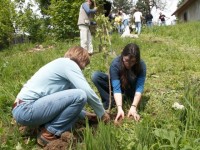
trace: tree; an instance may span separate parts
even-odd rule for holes
[[[57,39],[65,39],[72,38],[79,35],[79,32],[77,24],[80,7],[84,0],[75,0],[77,1],[71,0],[35,0],[37,1],[42,14],[46,20],[49,20],[48,25],[48,26],[52,27],[52,30],[51,31],[53,36]],[[98,4],[103,3],[106,1],[104,0],[94,0],[95,3],[99,6]]]
[[[121,10],[122,10],[126,13],[130,13],[132,8],[133,8],[133,6],[131,2],[132,1],[124,0],[114,0],[113,3],[114,8],[116,11]]]
[[[82,0],[75,0],[77,1],[71,0],[36,0],[41,11],[43,18],[40,19],[40,21],[36,20],[33,19],[37,17],[32,16],[29,8],[26,9],[26,12],[24,12],[24,17],[20,20],[24,20],[24,26],[28,27],[33,27],[33,25],[35,25],[34,28],[39,27],[39,23],[39,22],[43,21],[42,27],[44,25],[43,29],[48,29],[48,34],[52,35],[47,37],[53,37],[56,39],[70,39],[75,37],[79,35],[79,32],[77,24],[80,7],[81,5],[84,1]],[[30,18],[30,20],[34,21],[35,24],[31,24],[28,23],[28,18]],[[20,3],[24,3],[24,0],[16,0],[20,5]],[[95,0],[95,2],[103,2],[106,0]],[[23,21],[19,21],[22,22],[23,22]]]
[[[151,9],[149,3],[148,4],[147,0],[138,0],[136,4],[136,7],[143,13],[141,14],[146,14],[146,13],[151,11]]]
[[[140,11],[144,14],[151,12],[152,8],[155,7],[157,9],[164,10],[166,6],[166,1],[160,0],[138,0],[136,4],[136,7],[140,9]]]
[[[15,12],[13,3],[9,0],[3,0],[5,1],[1,1],[0,6],[0,49],[4,48],[5,47],[9,46],[10,42],[11,43],[13,36],[14,30],[13,23],[13,19],[15,15]]]
[[[32,9],[33,5],[31,2],[28,2],[27,5],[24,5],[24,0],[15,0],[15,4],[18,9],[17,15],[15,21],[15,29],[20,32],[15,34],[23,33],[22,34],[22,36],[25,36],[27,34],[29,35],[29,39],[33,42],[42,42],[45,40],[45,36],[49,33],[47,31],[47,27],[45,24],[45,19],[41,17],[34,13]]]
[[[40,8],[41,12],[43,15],[47,14],[46,10],[48,10],[48,9],[51,4],[51,1],[50,3],[51,0],[35,0],[38,4]]]
[[[82,0],[75,0],[77,1],[71,0],[52,0],[50,6],[48,7],[47,14],[49,15],[50,19],[50,25],[52,26],[53,30],[52,30],[54,34],[57,39],[62,39],[73,38],[73,37],[78,35],[79,33],[77,24],[79,12],[80,7],[82,3]]]

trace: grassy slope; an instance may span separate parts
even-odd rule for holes
[[[127,38],[123,40],[116,35],[112,36],[112,47],[108,48],[114,50],[118,55],[127,43],[134,42],[140,46],[141,50],[141,54],[147,65],[147,77],[143,99],[140,109],[143,120],[139,123],[127,120],[118,128],[116,135],[116,141],[120,144],[116,147],[119,149],[143,148],[153,149],[162,148],[163,145],[170,145],[174,150],[179,144],[179,149],[188,146],[195,148],[196,142],[191,142],[198,138],[200,133],[198,123],[200,122],[198,116],[200,115],[197,111],[200,107],[198,99],[199,95],[200,69],[200,22],[194,23],[165,27],[156,27],[150,31],[144,30],[140,38],[136,39]],[[16,96],[24,82],[38,69],[47,62],[63,55],[66,49],[73,45],[77,45],[79,41],[67,43],[44,43],[45,51],[33,52],[29,52],[35,45],[20,45],[4,51],[0,52],[0,100],[0,149],[8,149],[16,146],[18,142],[22,143],[23,139],[16,130],[16,127],[11,124],[11,106]],[[93,70],[98,70],[107,71],[108,69],[105,64],[105,60],[102,53],[98,53],[98,49],[95,49],[96,54],[91,59],[91,64],[83,71],[90,83],[90,76]],[[179,118],[183,112],[173,110],[171,107],[174,102],[179,102],[187,106],[187,114],[190,120],[183,119],[181,121]],[[23,144],[24,149],[34,148],[35,139],[30,138],[29,144]],[[170,134],[171,140],[160,135],[165,135],[165,131]],[[109,54],[108,62],[110,62],[114,56]],[[95,47],[98,48],[98,43],[95,39]],[[54,47],[49,49],[49,44]],[[181,140],[176,142],[179,136]],[[193,114],[191,109],[196,110]],[[112,126],[107,130],[112,130]],[[175,136],[173,140],[173,133]],[[194,119],[196,121],[190,121]]]

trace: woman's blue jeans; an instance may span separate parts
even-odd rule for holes
[[[109,105],[109,81],[108,74],[102,73],[104,72],[97,71],[92,74],[92,80],[95,85],[97,88],[100,94],[101,99],[105,109],[107,109]],[[135,94],[135,85],[131,80],[130,87],[131,88],[129,88],[122,92],[126,95],[126,96],[132,100]],[[113,106],[115,102],[114,103],[114,99],[112,96],[112,104]],[[111,93],[112,93],[112,87],[111,89]],[[113,94],[110,95],[114,96],[113,95]]]
[[[40,98],[38,100],[30,102],[25,102],[20,104],[14,108],[12,112],[13,116],[19,124],[27,126],[39,126],[44,125],[45,128],[51,133],[56,134],[54,135],[60,136],[63,132],[71,130],[74,124],[82,112],[83,108],[85,105],[87,100],[87,96],[85,92],[83,90],[79,89],[69,89],[71,90],[67,90],[59,92]]]

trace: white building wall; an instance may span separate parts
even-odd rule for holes
[[[184,17],[184,14],[187,15],[187,21],[200,21],[200,0],[198,0],[196,1],[184,11],[179,14],[178,17],[182,23],[182,21],[186,21]]]

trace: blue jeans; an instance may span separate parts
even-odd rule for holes
[[[97,88],[100,94],[101,99],[105,109],[107,109],[109,105],[109,83],[108,74],[102,73],[104,72],[97,71],[92,74],[92,80],[94,84]],[[130,84],[130,88],[128,88],[122,92],[128,97],[129,98],[131,99],[129,100],[133,100],[135,94],[134,90],[135,92],[135,81],[129,81],[131,82]],[[115,102],[113,97],[112,98],[112,104],[113,106]],[[112,95],[111,93],[112,97],[113,95],[112,91],[112,87],[111,90]]]
[[[39,126],[44,125],[44,126],[49,132],[59,136],[64,132],[68,130],[71,130],[74,124],[82,112],[83,108],[85,105],[87,100],[87,96],[85,92],[83,90],[79,89],[69,89],[71,90],[67,90],[55,93],[38,99],[38,100],[30,102],[25,102],[18,105],[14,108],[12,112],[13,116],[19,124],[27,126]]]
[[[121,25],[119,24],[117,27],[119,35],[120,34],[122,33],[121,29]]]
[[[161,26],[166,26],[166,22],[165,21],[161,21],[161,25],[160,23]]]
[[[122,24],[121,27],[121,31],[123,32],[128,25],[129,23],[128,19],[125,19]]]
[[[136,22],[135,24],[136,28],[136,31],[138,35],[141,33],[141,26],[142,28],[141,22]]]
[[[147,27],[152,27],[152,21],[147,21]]]
[[[110,98],[109,91],[109,82],[108,75],[102,72],[98,71],[97,71],[93,73],[91,79],[92,77],[92,80],[94,84],[97,88],[99,92],[100,96],[102,100],[103,105],[105,109],[108,109],[109,105],[109,96]],[[114,103],[114,99],[112,97],[112,103]]]

